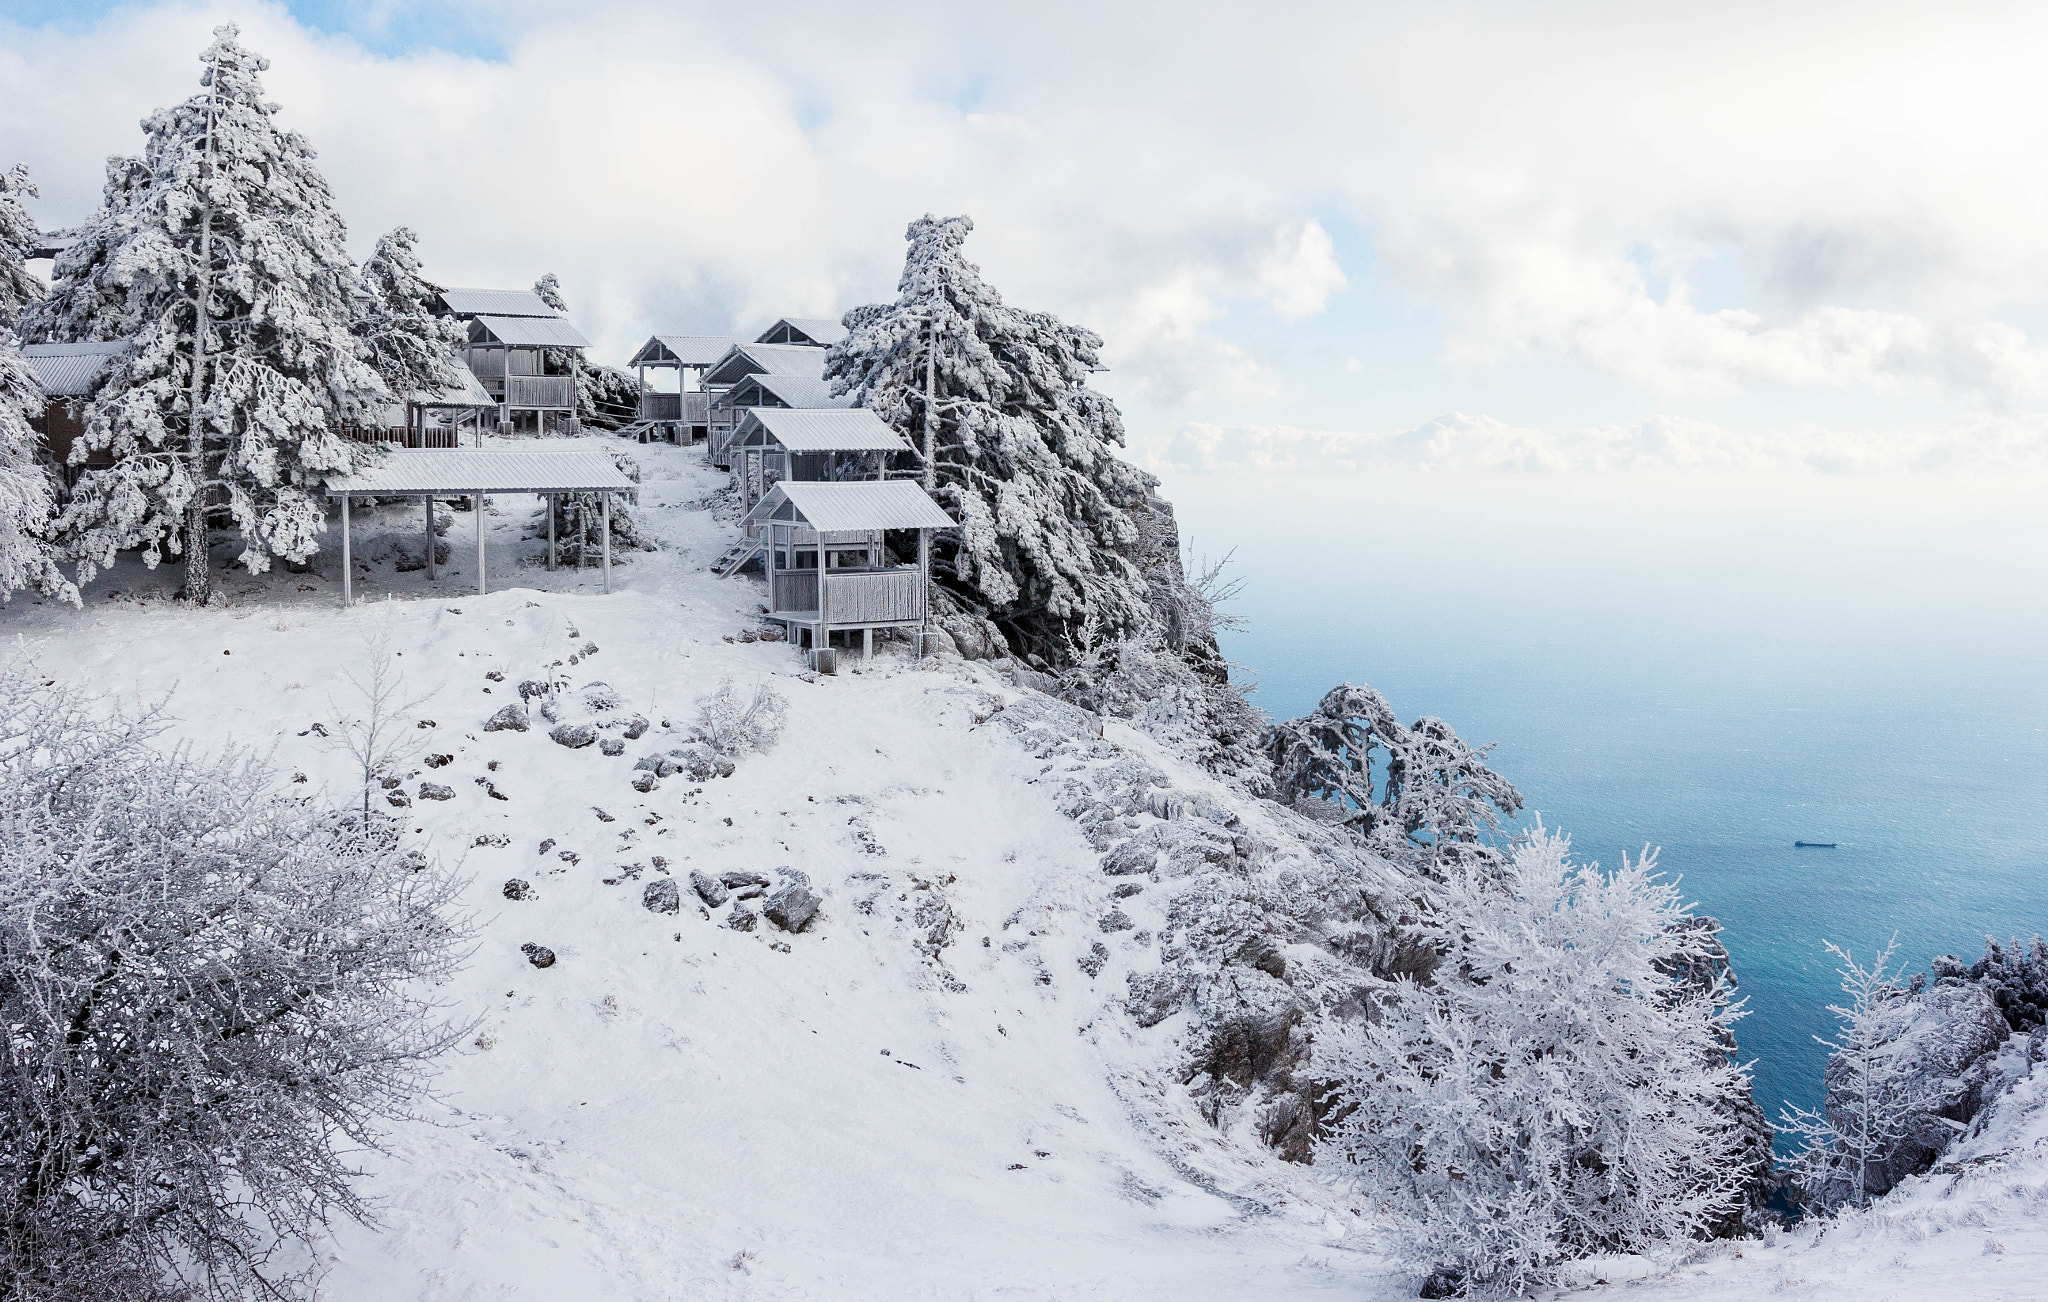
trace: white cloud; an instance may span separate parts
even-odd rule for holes
[[[1323,311],[1331,295],[1348,283],[1336,257],[1333,239],[1319,222],[1311,218],[1295,228],[1277,231],[1272,250],[1256,269],[1260,291],[1282,316],[1294,320]]]
[[[1451,472],[1796,471],[1839,473],[2048,470],[2048,416],[1975,415],[1935,427],[1900,430],[1844,431],[1805,426],[1763,433],[1738,433],[1704,421],[1662,415],[1633,425],[1587,427],[1558,434],[1513,426],[1488,416],[1451,413],[1411,429],[1382,432],[1319,431],[1279,425],[1185,424],[1163,441],[1136,449],[1140,461],[1155,472],[1186,474],[1287,474],[1350,475],[1385,469]]]

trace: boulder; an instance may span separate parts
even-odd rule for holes
[[[1101,931],[1107,933],[1132,930],[1134,924],[1131,918],[1120,909],[1112,908],[1109,912],[1100,918],[1098,924]]]
[[[803,931],[817,914],[821,901],[817,895],[804,886],[790,884],[777,891],[765,901],[762,911],[765,916],[783,930],[794,933]]]
[[[716,907],[723,904],[729,896],[729,891],[719,880],[700,871],[692,870],[689,878],[692,889],[707,906]]]
[[[1124,1007],[1141,1028],[1154,1026],[1178,1010],[1185,994],[1181,979],[1168,969],[1148,972],[1131,972],[1126,977],[1128,992]]]
[[[543,969],[553,966],[556,961],[556,954],[551,948],[531,942],[522,944],[521,949],[533,967]]]
[[[767,875],[757,872],[736,870],[722,873],[719,880],[727,888],[737,888],[750,885],[765,887],[770,884],[770,879]]]
[[[518,690],[523,701],[538,697],[546,697],[550,691],[549,684],[543,680],[527,679],[520,682]]]
[[[525,706],[519,703],[509,703],[497,711],[485,722],[483,730],[489,732],[506,730],[524,732],[529,728],[528,715]]]
[[[502,891],[503,897],[509,900],[521,901],[533,898],[533,889],[530,883],[524,879],[514,878],[506,881],[503,886]]]
[[[550,739],[562,746],[573,749],[585,748],[596,743],[599,738],[595,726],[584,724],[559,724],[549,733]]]
[[[658,785],[658,779],[656,773],[646,772],[635,778],[631,784],[635,790],[644,793],[653,791]]]
[[[422,782],[418,790],[419,798],[426,800],[443,801],[452,800],[455,793],[451,787],[434,783]]]
[[[1087,977],[1093,978],[1099,975],[1110,957],[1110,952],[1100,941],[1092,942],[1090,952],[1077,960],[1078,965]]]
[[[616,738],[604,738],[598,743],[602,755],[614,757],[623,754],[625,747],[624,741]]]
[[[644,909],[661,914],[673,914],[678,912],[680,907],[680,895],[676,881],[671,877],[661,877],[649,882],[643,890],[642,903]]]
[[[624,737],[629,740],[637,740],[649,730],[650,723],[646,716],[636,713],[627,720],[624,731]]]
[[[754,911],[736,907],[729,916],[726,924],[730,929],[741,932],[751,932],[755,930],[759,916]]]

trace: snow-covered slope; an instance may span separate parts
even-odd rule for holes
[[[1213,1078],[1187,1086],[1189,1020],[1226,1007],[1256,1012],[1287,989],[1337,999],[1343,982],[1326,952],[1298,942],[1217,965],[1214,947],[1330,888],[1304,849],[1319,833],[1292,814],[1229,792],[1126,727],[1103,729],[981,664],[884,657],[862,671],[816,679],[784,644],[735,640],[757,624],[759,584],[707,575],[732,533],[707,506],[723,483],[694,450],[635,449],[647,473],[640,520],[664,549],[623,558],[608,597],[590,572],[535,568],[530,499],[500,498],[488,522],[495,594],[474,596],[472,515],[455,517],[451,568],[437,584],[375,564],[353,612],[337,609],[338,575],[227,576],[229,607],[190,611],[165,599],[177,576],[125,564],[90,592],[84,613],[18,598],[3,618],[47,670],[145,701],[167,694],[182,737],[275,747],[280,768],[350,799],[348,763],[319,733],[358,702],[341,675],[364,664],[366,630],[385,636],[419,704],[407,826],[413,842],[461,865],[477,950],[448,1000],[476,1029],[440,1079],[441,1097],[362,1160],[382,1226],[340,1225],[324,1248],[328,1299],[1389,1298],[1413,1296],[1420,1278],[1377,1257],[1370,1210],[1256,1140],[1258,1097]],[[1830,1234],[1715,1247],[1636,1290],[1653,1297],[1888,1296],[2039,1296],[2044,1124],[2034,1103],[2000,1114],[2010,1156],[1958,1163]],[[635,758],[674,743],[699,698],[729,676],[743,692],[770,681],[789,702],[782,741],[723,779],[634,790]],[[550,670],[581,690],[602,683],[653,728],[618,757],[554,744],[537,714],[529,732],[483,731],[484,720]],[[730,905],[700,908],[689,873],[806,874],[824,907],[801,934],[729,928]],[[1370,898],[1348,924],[1304,907],[1296,927],[1352,926],[1341,945],[1370,944]],[[1156,848],[1160,872],[1104,872],[1106,847]],[[680,913],[650,912],[642,892],[663,875],[682,880]],[[379,527],[410,535],[418,518],[396,509],[357,526],[375,557]],[[1391,897],[1402,884],[1356,859],[1339,876]],[[446,802],[417,798],[422,781],[454,789]],[[530,942],[557,955],[541,970],[521,950]]]

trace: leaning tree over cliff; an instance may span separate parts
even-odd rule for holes
[[[992,619],[1016,652],[1047,668],[1072,664],[1076,639],[1136,636],[1158,631],[1184,583],[1170,508],[1155,495],[1156,480],[1117,457],[1125,434],[1115,404],[1086,383],[1099,364],[1100,337],[1048,314],[1009,306],[961,253],[972,220],[925,216],[908,228],[909,249],[895,302],[856,308],[843,319],[849,334],[827,354],[826,377],[901,433],[921,452],[924,485],[962,524],[935,542],[935,580],[966,608]]]

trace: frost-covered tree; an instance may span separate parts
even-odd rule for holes
[[[0,174],[0,601],[27,587],[77,603],[77,590],[62,574],[47,536],[54,505],[53,486],[38,457],[39,438],[31,422],[41,416],[45,400],[34,374],[18,348],[16,331],[23,307],[40,293],[40,287],[25,269],[26,257],[39,233],[22,200],[37,193],[24,165]]]
[[[465,337],[460,321],[435,314],[431,306],[442,288],[425,278],[417,252],[418,234],[409,227],[398,227],[383,235],[361,269],[360,280],[364,292],[363,309],[354,323],[354,333],[364,343],[365,359],[394,396],[402,399],[421,394],[436,394],[461,382],[461,364],[453,352]]]
[[[1442,957],[1430,980],[1396,979],[1379,993],[1372,1016],[1325,1028],[1314,1047],[1314,1069],[1334,1082],[1336,1119],[1316,1147],[1316,1162],[1353,1181],[1364,1196],[1392,1211],[1403,1255],[1464,1291],[1516,1291],[1551,1280],[1561,1262],[1593,1254],[1636,1251],[1702,1234],[1742,1197],[1744,1135],[1730,1101],[1749,1097],[1749,1073],[1726,1052],[1730,1026],[1743,1012],[1722,981],[1689,978],[1710,955],[1674,885],[1656,876],[1653,853],[1610,874],[1571,862],[1566,838],[1540,830],[1517,846],[1499,878],[1454,874],[1421,930]]]
[[[56,258],[49,293],[29,305],[23,316],[21,331],[26,342],[99,342],[128,338],[136,330],[126,289],[108,274],[114,255],[127,239],[126,214],[149,193],[150,172],[142,159],[118,155],[108,158],[102,206],[93,219]]]
[[[200,94],[146,118],[142,177],[120,206],[104,209],[89,241],[105,255],[97,292],[118,329],[134,339],[94,401],[74,457],[104,449],[114,464],[84,471],[56,527],[86,580],[124,548],[139,548],[152,566],[167,552],[185,556],[187,597],[201,601],[210,591],[207,533],[210,515],[223,506],[241,538],[240,563],[262,572],[273,555],[300,562],[315,551],[325,522],[319,480],[352,464],[353,453],[337,429],[364,419],[390,397],[351,333],[357,276],[343,246],[345,227],[305,137],[282,129],[258,79],[268,62],[239,45],[234,25],[221,26],[204,54]],[[93,293],[72,294],[63,325],[72,334],[102,330],[75,317],[95,301]]]
[[[1497,867],[1503,856],[1490,842],[1503,816],[1511,817],[1523,807],[1518,790],[1484,763],[1491,746],[1471,747],[1440,719],[1428,716],[1403,726],[1384,697],[1370,686],[1343,684],[1328,692],[1311,715],[1272,724],[1263,741],[1273,772],[1274,798],[1284,803],[1322,802],[1313,807],[1349,828],[1360,840],[1396,861],[1414,862],[1434,874],[1455,867]]]
[[[1803,1204],[1820,1212],[1868,1205],[1871,1198],[1891,1187],[1890,1158],[1914,1133],[1929,1107],[1929,1083],[1917,1069],[1917,1060],[1895,1052],[1916,1011],[1909,987],[1894,964],[1896,935],[1868,966],[1858,962],[1851,952],[1828,941],[1825,949],[1841,961],[1838,971],[1847,1003],[1828,1007],[1841,1023],[1835,1039],[1815,1038],[1830,1050],[1827,1101],[1822,1112],[1788,1108],[1779,1125],[1802,1141],[1788,1167]]]
[[[409,1112],[433,1058],[457,1039],[429,988],[452,974],[464,947],[451,876],[311,802],[278,793],[277,775],[249,755],[201,756],[184,747],[159,747],[161,718],[125,714],[15,662],[0,677],[0,967],[0,1219],[0,1296],[60,1302],[308,1297],[311,1282],[290,1266],[333,1215],[367,1216],[346,1152],[377,1148],[382,1123]]]
[[[568,311],[567,303],[561,291],[559,277],[554,273],[550,272],[545,274],[533,285],[533,291],[542,302],[557,312],[566,315]]]
[[[849,335],[827,352],[826,373],[837,393],[850,394],[906,437],[923,458],[924,483],[962,526],[935,539],[935,579],[969,610],[995,621],[1014,651],[1046,669],[1066,666],[1082,624],[1092,618],[1104,639],[1135,635],[1159,624],[1154,579],[1179,578],[1178,541],[1149,517],[1170,512],[1154,493],[1156,481],[1116,456],[1125,436],[1115,404],[1086,383],[1099,363],[1100,337],[1051,316],[1008,306],[961,252],[971,220],[925,216],[908,227],[908,254],[895,303],[856,308],[843,319]]]

